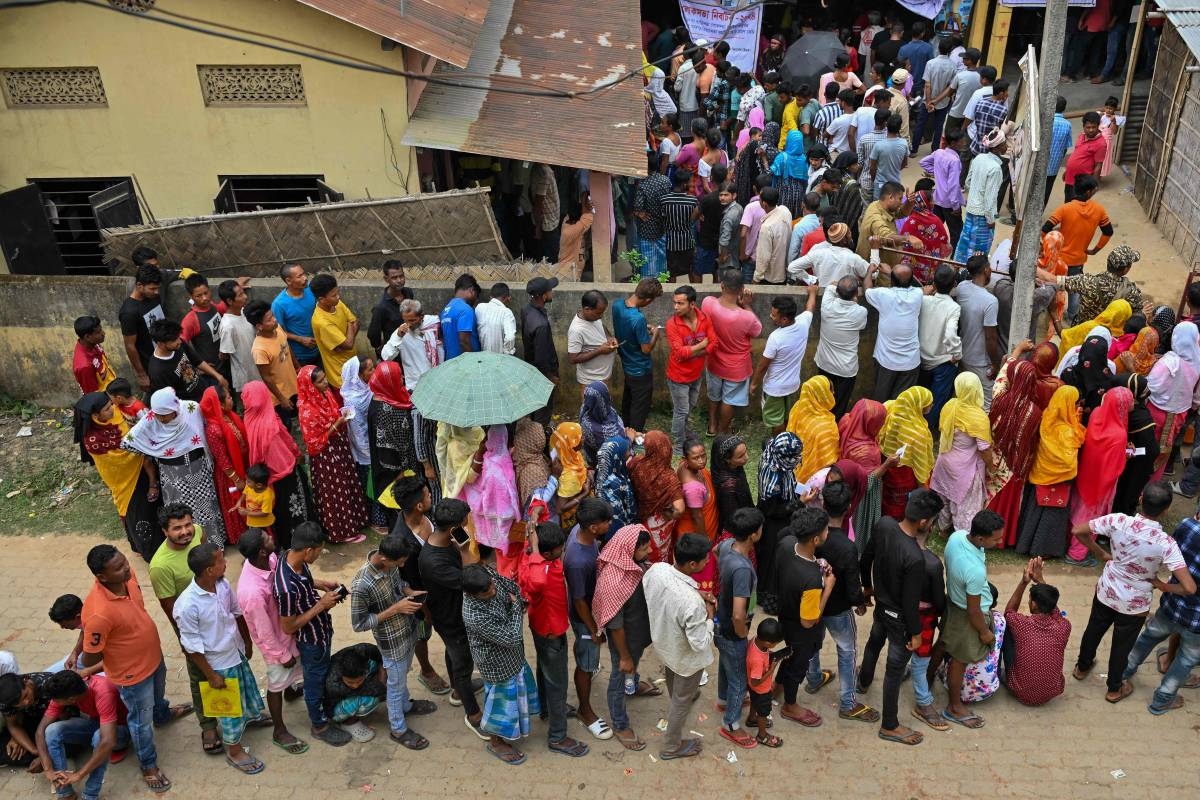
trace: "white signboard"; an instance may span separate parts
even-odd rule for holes
[[[728,60],[743,72],[754,72],[757,62],[763,6],[757,5],[739,11],[737,7],[747,5],[747,0],[714,0],[707,2],[696,0],[679,0],[683,22],[693,41],[705,40],[710,48],[722,39],[730,44]]]

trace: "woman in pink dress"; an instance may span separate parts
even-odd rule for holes
[[[930,488],[939,493],[947,502],[942,514],[942,521],[951,523],[955,530],[970,530],[974,515],[984,507],[986,471],[992,459],[992,438],[990,421],[983,409],[983,393],[981,381],[975,373],[961,372],[955,380],[955,395],[943,408],[939,420],[940,434],[939,453],[931,477]]]
[[[511,525],[521,517],[520,502],[517,495],[517,482],[512,459],[508,446],[506,425],[493,425],[488,429],[482,467],[477,480],[466,484],[463,490],[464,498],[471,508],[476,541],[497,550],[500,573],[513,578],[516,573],[517,561],[508,558],[509,544],[508,536]]]

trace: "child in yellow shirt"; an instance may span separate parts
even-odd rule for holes
[[[275,490],[268,484],[269,470],[265,464],[257,463],[246,469],[246,484],[237,507],[238,513],[245,517],[249,527],[269,529],[275,521],[273,510],[275,499]]]

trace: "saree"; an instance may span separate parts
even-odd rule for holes
[[[210,386],[203,393],[200,404],[205,421],[206,436],[213,465],[216,496],[220,507],[228,544],[235,544],[247,527],[246,518],[237,512],[237,507],[241,494],[240,482],[244,486],[245,472],[247,464],[247,432],[242,420],[230,410],[225,409],[218,396],[216,388]]]
[[[472,510],[476,541],[503,552],[509,547],[508,534],[513,523],[522,517],[517,492],[517,484],[512,458],[508,450],[507,429],[505,425],[493,425],[488,430],[482,469],[478,478],[465,486],[465,499]]]
[[[932,210],[932,203],[929,191],[918,190],[912,193],[912,209],[900,230],[901,236],[914,236],[923,243],[922,253],[939,258],[948,258],[951,252],[949,235],[945,224]],[[908,258],[915,278],[925,285],[931,284],[934,271],[940,262],[919,256],[910,251]]]
[[[309,463],[319,519],[331,543],[353,543],[366,538],[359,532],[369,524],[366,500],[350,449],[348,432],[345,425],[331,430],[334,421],[341,416],[340,407],[331,390],[318,391],[312,377],[317,369],[309,364],[299,372],[297,403],[301,431],[309,456]]]
[[[1079,455],[1079,469],[1070,506],[1070,518],[1072,527],[1110,513],[1118,482],[1127,462],[1126,450],[1128,443],[1128,415],[1135,401],[1129,388],[1118,386],[1107,391],[1100,407],[1092,414]],[[1071,540],[1067,556],[1078,561],[1087,557],[1087,547],[1077,540]]]
[[[608,503],[613,513],[609,531],[609,536],[627,525],[640,523],[636,499],[626,465],[630,442],[624,438],[615,438],[604,442],[599,449],[595,474],[596,496]],[[651,531],[651,560],[664,561],[671,554],[670,530]]]
[[[868,398],[863,398],[856,402],[849,412],[838,421],[838,426],[841,442],[840,446],[842,458],[854,461],[868,471],[878,468],[882,462],[882,456],[878,441],[878,437],[887,419],[887,412],[883,404]]]
[[[832,412],[835,402],[830,381],[823,375],[817,375],[804,382],[801,387],[799,397],[788,415],[787,431],[796,435],[803,444],[804,457],[795,470],[797,481],[805,482],[819,471],[830,466],[839,459],[840,440],[837,422]]]
[[[477,478],[473,469],[474,458],[485,438],[484,430],[477,427],[463,428],[439,422],[437,431],[436,454],[439,471],[442,477],[442,493],[445,498],[462,498],[465,487]]]
[[[880,448],[885,457],[894,456],[901,447],[905,448],[903,455],[898,458],[898,466],[911,468],[917,482],[923,484],[928,481],[934,463],[933,440],[925,416],[933,401],[933,395],[927,387],[915,386],[902,391],[895,399],[884,404],[887,411],[887,418],[879,435]],[[896,473],[894,468],[889,474]]]

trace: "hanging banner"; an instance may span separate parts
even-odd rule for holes
[[[744,72],[754,72],[758,55],[763,6],[759,5],[739,10],[737,5],[744,4],[744,0],[722,0],[711,2],[702,2],[698,0],[679,0],[683,22],[693,42],[705,40],[709,49],[722,39],[730,44],[728,61]]]

